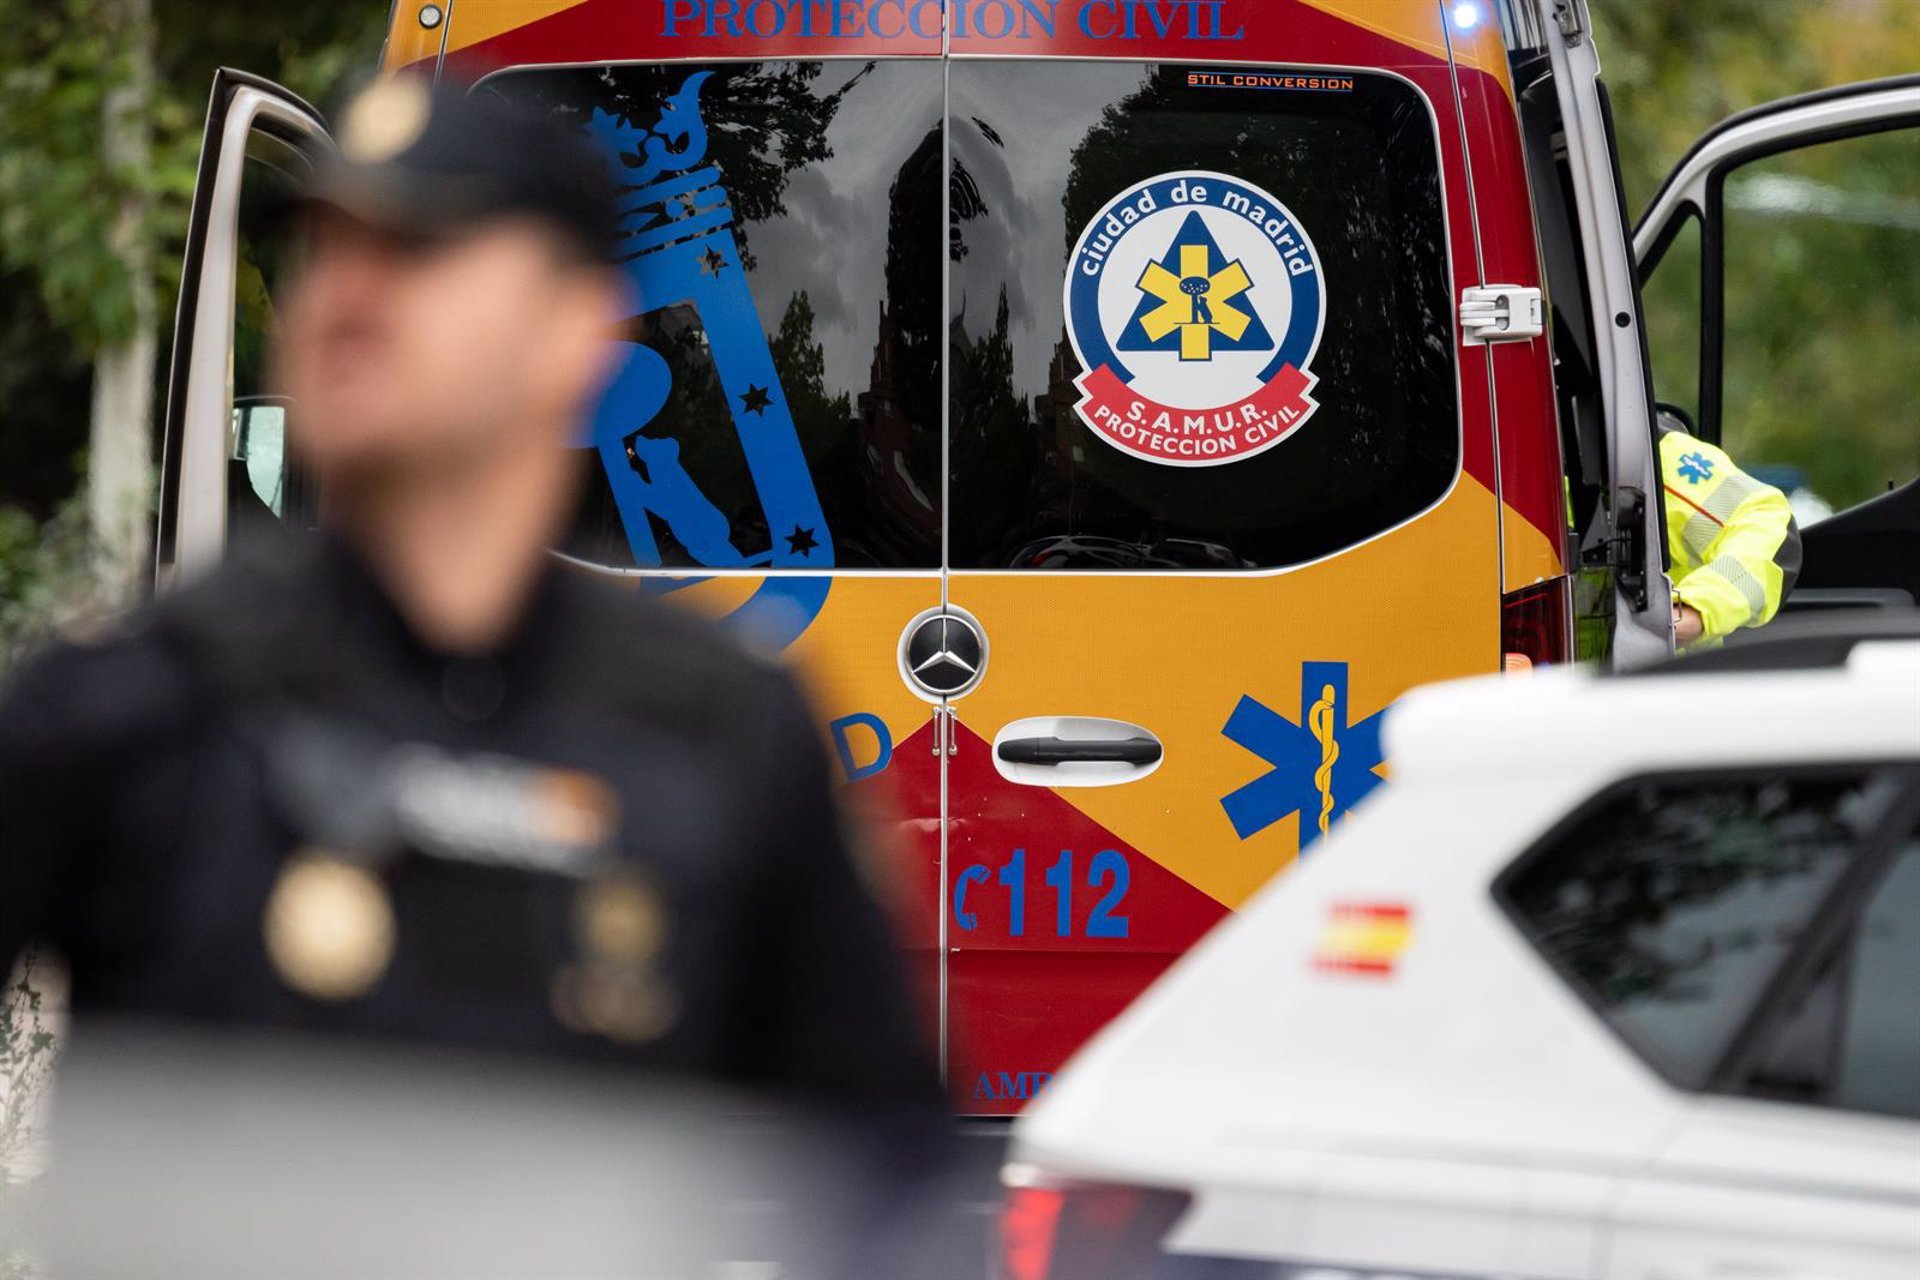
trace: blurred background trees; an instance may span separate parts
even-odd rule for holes
[[[1920,5],[1910,0],[1588,0],[1603,71],[1615,107],[1622,171],[1630,213],[1637,218],[1669,170],[1699,134],[1728,115],[1763,102],[1832,85],[1920,71]]]
[[[1725,306],[1722,442],[1742,466],[1790,493],[1802,521],[1861,502],[1920,472],[1920,353],[1920,131],[1911,128],[1811,147],[1752,162],[1729,175],[1725,192]],[[1715,121],[1758,102],[1827,86],[1920,70],[1920,3],[1907,0],[1590,0],[1602,64],[1616,112],[1621,166],[1630,211],[1637,217],[1692,140]],[[1676,238],[1643,290],[1657,398],[1698,414],[1700,233],[1693,223]]]
[[[373,71],[389,7],[380,0],[340,0],[267,9],[241,0],[0,0],[0,209],[0,667],[26,631],[58,614],[116,602],[138,587],[149,562],[153,437],[200,135],[213,69],[224,64],[261,72],[318,102],[332,98],[344,80]]]

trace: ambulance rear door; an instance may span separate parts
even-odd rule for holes
[[[569,555],[720,615],[809,676],[853,799],[890,794],[914,946],[959,1109],[1010,1113],[1176,956],[1384,782],[1382,714],[1411,685],[1499,667],[1502,564],[1485,349],[1460,345],[1460,290],[1481,282],[1441,6],[1286,0],[855,2],[837,6],[589,3],[565,8],[505,2],[450,10],[438,72],[564,114],[602,138],[629,182],[636,308],[623,372],[590,432],[602,462]]]
[[[1614,144],[1611,114],[1584,0],[1516,0],[1510,8],[1524,11],[1524,46],[1532,52],[1544,47],[1546,66],[1531,92],[1522,91],[1521,113],[1527,129],[1536,209],[1540,213],[1549,282],[1563,419],[1569,438],[1570,497],[1581,532],[1580,565],[1597,572],[1612,603],[1575,604],[1581,616],[1610,620],[1606,647],[1615,666],[1632,667],[1671,655],[1673,622],[1646,340]],[[1584,509],[1589,482],[1599,507],[1590,522]]]
[[[1224,2],[1150,23],[1142,8],[1061,5],[1052,31],[1033,21],[952,33],[947,115],[950,144],[946,502],[947,618],[902,664],[909,671],[941,646],[978,672],[943,665],[948,831],[944,886],[949,1076],[956,1104],[967,1112],[1016,1111],[1075,1049],[1220,918],[1301,857],[1390,774],[1379,736],[1384,714],[1411,685],[1498,668],[1502,578],[1485,349],[1462,347],[1456,319],[1461,289],[1480,280],[1441,6]]]

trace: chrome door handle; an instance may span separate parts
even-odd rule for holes
[[[1001,741],[996,748],[997,758],[1012,764],[1051,766],[1075,762],[1119,763],[1141,766],[1157,763],[1163,756],[1162,744],[1150,737],[1134,737],[1117,740],[1070,740],[1057,737],[1029,737]]]

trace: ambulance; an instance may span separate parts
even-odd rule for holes
[[[382,72],[445,79],[564,119],[599,142],[621,187],[633,316],[609,338],[617,372],[577,442],[591,473],[569,537],[552,553],[572,569],[684,603],[793,663],[811,690],[850,808],[885,817],[876,841],[959,1112],[1007,1115],[1183,951],[1392,779],[1380,725],[1402,694],[1430,681],[1580,658],[1628,666],[1668,654],[1672,627],[1645,323],[1596,57],[1582,0],[396,0]],[[193,209],[167,407],[156,573],[162,585],[216,563],[244,513],[311,525],[320,495],[283,446],[293,405],[264,384],[262,358],[288,248],[260,215],[331,141],[316,110],[272,83],[227,70],[216,78]],[[1919,91],[1910,82],[1777,112],[1748,146],[1702,150],[1660,205],[1668,219],[1717,236],[1726,172],[1751,158],[1912,125]],[[1897,598],[1901,584],[1833,580],[1838,597]],[[1644,243],[1657,258],[1678,235],[1656,226]],[[1817,587],[1823,557],[1809,536],[1807,581]]]

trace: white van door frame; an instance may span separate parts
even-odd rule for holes
[[[283,87],[245,72],[224,68],[216,72],[191,208],[165,410],[155,569],[157,585],[162,589],[214,566],[224,553],[227,518],[227,472],[233,403],[232,356],[241,189],[248,139],[258,131],[311,153],[332,146],[320,112]]]
[[[1765,104],[1729,118],[1701,137],[1663,183],[1634,232],[1635,265],[1644,273],[1658,268],[1660,256],[1688,217],[1697,218],[1703,230],[1702,252],[1713,265],[1708,279],[1719,282],[1717,254],[1723,216],[1719,192],[1728,173],[1748,163],[1787,151],[1901,128],[1920,128],[1920,75],[1829,88]],[[1700,331],[1701,346],[1700,425],[1711,443],[1720,443],[1725,298],[1718,289],[1702,285]]]
[[[1575,200],[1609,454],[1608,485],[1616,538],[1613,664],[1624,669],[1663,659],[1673,652],[1672,587],[1666,575],[1659,467],[1654,435],[1652,388],[1641,317],[1635,260],[1631,251],[1610,126],[1585,0],[1532,0],[1536,19],[1550,57]]]

